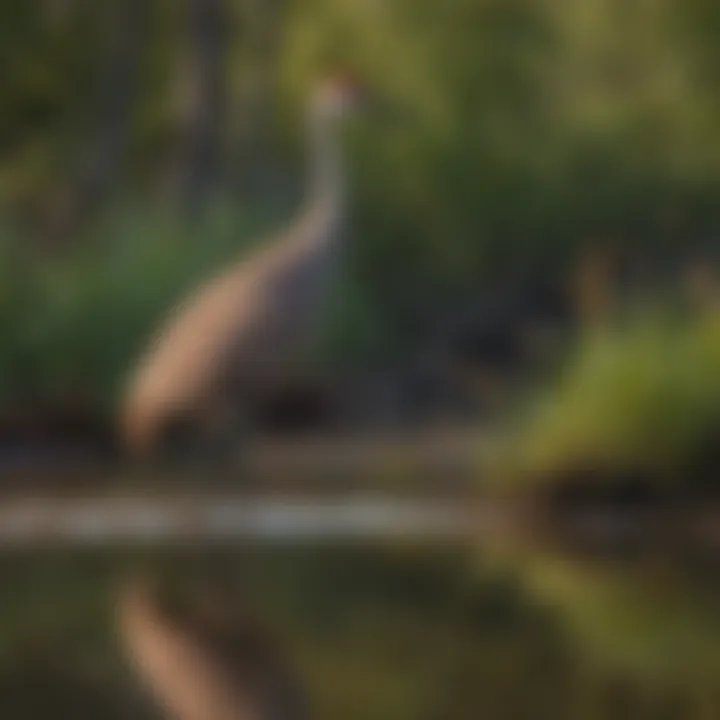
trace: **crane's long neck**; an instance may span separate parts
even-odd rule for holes
[[[310,122],[309,134],[312,157],[311,196],[315,201],[320,200],[331,202],[339,207],[343,204],[345,191],[345,171],[338,128],[335,123],[320,116],[313,116]]]
[[[307,233],[307,242],[331,243],[340,234],[336,231],[343,218],[345,209],[346,179],[339,133],[336,123],[320,114],[311,113],[308,126],[310,158],[310,175],[305,205],[300,217],[301,226],[312,228],[313,232]]]

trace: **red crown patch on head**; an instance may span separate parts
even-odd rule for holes
[[[365,91],[363,85],[355,75],[347,71],[337,70],[326,75],[322,84],[327,88],[341,93],[350,97],[360,97],[364,95]]]

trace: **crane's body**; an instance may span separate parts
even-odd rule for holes
[[[132,379],[122,420],[125,439],[130,448],[144,453],[160,442],[165,426],[175,418],[208,418],[236,404],[238,400],[295,375],[318,331],[340,258],[345,188],[336,125],[344,111],[343,96],[333,87],[324,88],[311,106],[310,125],[313,171],[312,184],[306,207],[292,225],[254,255],[208,281],[180,307],[155,340]]]

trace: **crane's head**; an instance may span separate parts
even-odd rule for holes
[[[347,74],[336,73],[325,77],[319,82],[311,99],[311,111],[315,117],[328,121],[340,121],[352,115],[364,105],[366,93],[361,84],[354,78]]]

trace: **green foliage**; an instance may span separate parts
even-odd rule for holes
[[[255,77],[270,83],[278,111],[270,124],[248,130],[270,140],[285,167],[297,163],[298,119],[310,82],[318,70],[335,63],[358,68],[373,89],[396,103],[406,120],[395,124],[371,123],[356,143],[357,215],[364,247],[359,262],[381,292],[390,293],[417,281],[453,284],[469,281],[503,263],[558,257],[588,234],[613,228],[654,242],[667,201],[703,226],[717,224],[717,212],[707,203],[718,187],[720,94],[716,84],[718,12],[705,0],[661,0],[621,12],[612,0],[539,4],[525,0],[364,2],[360,0],[289,2],[274,22],[277,51],[268,75],[251,53],[252,38],[243,36],[259,6],[249,1],[228,0],[233,22],[225,66],[229,94],[225,156],[232,176],[246,171],[234,150],[252,108],[244,93]],[[89,140],[102,131],[98,110],[111,58],[108,46],[122,3],[46,3],[36,7],[14,0],[0,7],[0,22],[7,72],[2,93],[1,134],[8,148],[0,172],[0,200],[11,210],[28,206],[67,183],[89,154]],[[131,141],[124,174],[116,179],[124,191],[146,188],[163,176],[181,138],[188,35],[184,6],[164,0],[152,0],[140,17],[137,96],[133,102]]]
[[[0,298],[0,322],[3,328],[0,358],[0,407],[17,407],[21,401],[38,400],[44,403],[85,403],[93,407],[108,407],[135,358],[161,319],[197,282],[213,273],[257,236],[259,227],[265,224],[258,217],[251,220],[234,210],[219,206],[202,225],[191,226],[172,214],[132,210],[111,216],[66,254],[50,262],[19,252],[12,236],[3,236],[1,270],[4,276]]]
[[[363,265],[383,292],[401,292],[414,283],[451,285],[469,283],[502,265],[532,264],[543,257],[561,261],[567,250],[593,234],[616,231],[627,234],[633,242],[657,243],[663,233],[663,212],[668,202],[703,228],[718,221],[707,200],[716,184],[720,147],[712,129],[717,113],[717,91],[707,74],[716,55],[696,52],[700,29],[694,17],[710,13],[702,2],[680,3],[673,0],[639,6],[617,18],[617,7],[608,0],[580,4],[569,1],[540,5],[522,0],[482,2],[378,3],[318,0],[293,6],[282,65],[283,91],[300,96],[314,70],[331,59],[357,66],[404,110],[405,123],[391,127],[375,124],[359,142],[359,220],[363,229]]]
[[[542,396],[506,441],[512,449],[513,467],[525,477],[544,478],[578,470],[608,472],[634,470],[649,471],[660,477],[680,479],[682,475],[715,438],[720,427],[720,385],[717,370],[720,365],[720,323],[715,312],[707,311],[689,320],[672,314],[643,312],[616,328],[590,333],[581,339],[563,374]]]

